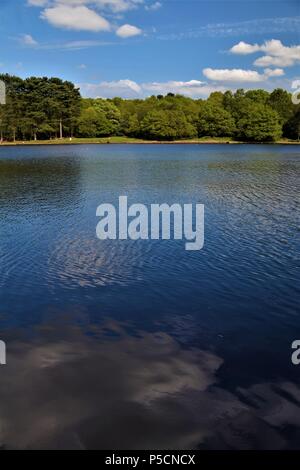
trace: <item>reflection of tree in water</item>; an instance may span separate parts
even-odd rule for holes
[[[218,386],[217,372],[223,361],[215,355],[198,349],[186,350],[165,332],[149,333],[139,332],[129,335],[120,324],[106,324],[104,328],[90,326],[88,337],[75,327],[70,331],[63,331],[63,326],[42,328],[37,341],[24,342],[20,341],[11,342],[9,348],[10,352],[8,365],[3,370],[3,380],[0,386],[0,443],[6,448],[60,448],[149,449],[234,448],[284,448],[289,446],[281,429],[289,425],[299,430],[300,421],[299,400],[299,389],[291,383],[269,384],[259,384],[247,389],[236,389],[236,393],[227,391]],[[296,446],[297,440],[292,439],[288,443]]]
[[[16,210],[21,209],[25,206],[33,206],[34,211],[40,213],[46,206],[64,206],[76,203],[76,199],[79,197],[80,169],[80,162],[74,159],[61,157],[61,158],[42,159],[44,158],[16,160],[10,159],[0,160],[0,203],[2,208],[6,206],[11,209]]]

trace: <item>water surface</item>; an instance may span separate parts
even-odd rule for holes
[[[274,145],[84,145],[80,146],[0,147],[0,339],[7,342],[7,366],[0,366],[0,444],[5,448],[194,449],[298,448],[300,440],[300,368],[291,364],[291,343],[300,337],[299,301],[299,147]],[[105,202],[117,204],[119,195],[127,195],[130,203],[205,203],[205,246],[201,252],[186,252],[183,241],[101,241],[96,238],[96,207]]]

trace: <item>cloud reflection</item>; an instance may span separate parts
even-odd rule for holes
[[[260,384],[248,390],[238,389],[234,395],[218,386],[217,374],[223,360],[212,353],[196,349],[186,350],[170,336],[162,332],[154,333],[136,332],[133,336],[117,323],[111,323],[102,328],[92,328],[87,336],[77,327],[66,332],[56,327],[45,327],[39,334],[39,339],[30,343],[20,341],[8,344],[8,365],[1,369],[0,398],[0,447],[6,448],[129,449],[167,449],[216,448],[287,448],[287,442],[281,432],[281,427],[288,425],[300,426],[299,404],[300,400],[300,390],[291,384]]]

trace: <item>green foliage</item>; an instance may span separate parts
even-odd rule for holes
[[[112,102],[107,100],[99,99],[93,100],[87,99],[82,101],[82,110],[77,122],[77,134],[81,137],[103,137],[115,135],[119,134],[120,126],[121,114],[116,105]]]
[[[99,132],[99,136],[106,136],[115,135],[119,133],[121,114],[119,110],[116,105],[112,102],[108,100],[96,99],[93,104],[93,106],[97,113],[99,117],[99,125],[100,123]]]
[[[269,97],[269,93],[266,91],[262,89],[258,89],[256,90],[250,90],[245,93],[245,97],[256,103],[265,104],[267,104]]]
[[[246,103],[243,111],[241,109],[240,118],[237,123],[237,128],[238,136],[241,140],[261,142],[270,142],[278,140],[281,136],[282,130],[279,120],[278,113],[269,107],[260,103],[250,102]]]
[[[245,141],[261,142],[276,141],[281,136],[299,140],[300,132],[300,108],[292,103],[290,93],[279,88],[270,93],[261,89],[247,91],[240,89],[236,91],[214,92],[205,100],[197,100],[171,93],[140,99],[126,100],[119,97],[112,99],[82,99],[79,92],[72,83],[55,78],[40,78],[32,77],[25,80],[11,75],[0,75],[0,79],[6,83],[7,91],[7,105],[0,105],[0,140],[44,140],[70,136],[94,138],[107,138],[120,136],[138,139],[165,140],[173,140],[209,137],[214,138],[233,138]]]
[[[295,110],[295,105],[292,103],[291,94],[285,90],[279,89],[275,89],[269,96],[267,101],[269,105],[273,109],[278,113],[280,120],[281,124],[285,124],[288,120],[292,118]]]
[[[122,115],[120,125],[120,133],[125,136],[134,137],[138,136],[140,133],[140,125],[137,114],[135,113],[131,114],[127,112]]]
[[[297,106],[297,110],[285,124],[283,129],[286,136],[292,139],[297,139],[299,142],[300,138],[300,106]]]
[[[71,82],[63,81],[57,78],[39,78],[33,77],[23,80],[17,77],[6,75],[0,75],[0,80],[4,81],[6,85],[7,97],[7,104],[2,106],[0,111],[1,127],[1,136],[8,140],[23,139],[49,138],[54,137],[60,134],[60,124],[61,122],[65,133],[72,135],[74,129],[79,115],[81,98],[79,92]]]
[[[236,126],[233,118],[230,113],[221,106],[221,101],[213,99],[213,100],[208,99],[207,101],[202,103],[201,109],[198,120],[197,124],[198,132],[199,136],[209,136],[214,137],[227,136],[231,136],[234,134]]]
[[[90,137],[97,136],[98,130],[98,116],[96,110],[91,106],[92,107],[82,109],[81,114],[78,120],[77,125],[77,132],[79,136],[84,137]]]
[[[188,121],[186,117],[182,111],[159,110],[155,110],[149,112],[144,118],[141,123],[141,134],[149,139],[158,140],[174,140],[182,138],[192,138],[197,135],[196,128],[190,123]]]

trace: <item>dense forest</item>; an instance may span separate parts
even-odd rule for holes
[[[40,78],[32,77],[24,80],[18,77],[7,75],[0,75],[0,79],[6,83],[6,105],[0,105],[0,141],[33,140],[44,140],[66,137],[98,137],[123,136],[154,140],[174,140],[204,137],[224,137],[247,142],[273,142],[283,137],[300,140],[300,106],[292,103],[291,94],[282,89],[276,89],[270,93],[262,89],[245,91],[241,88],[234,93],[230,91],[212,93],[206,100],[190,98],[170,93],[165,96],[160,95],[147,98],[126,100],[118,97],[111,99],[87,99],[81,98],[79,90],[70,82],[54,78]]]

